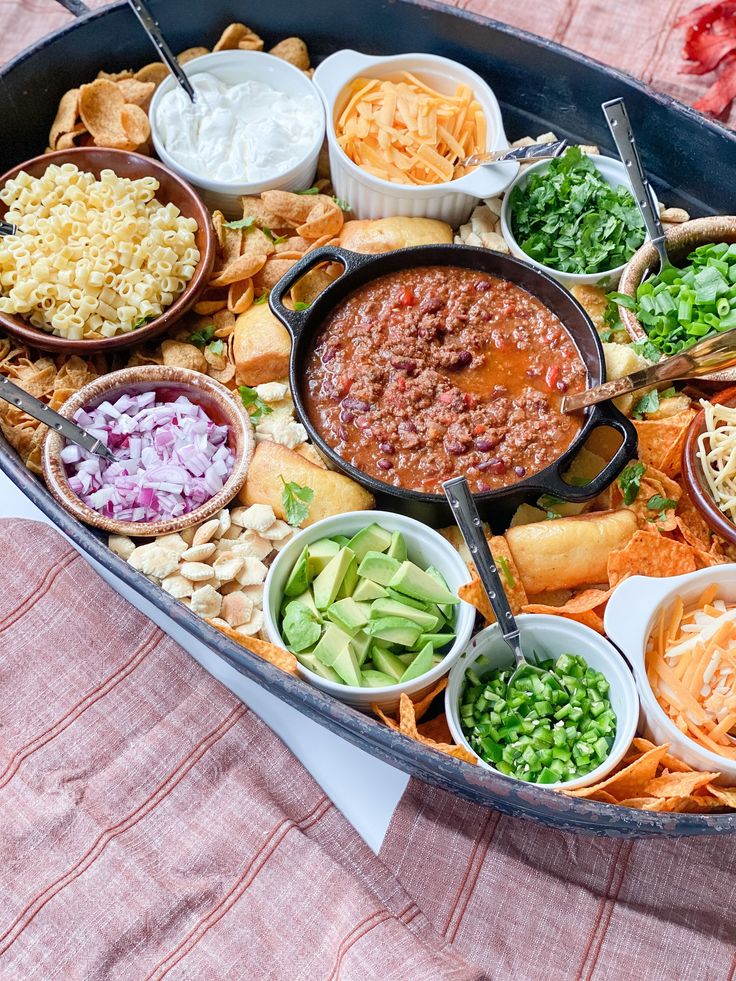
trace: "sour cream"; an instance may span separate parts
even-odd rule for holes
[[[190,78],[198,99],[193,104],[179,85],[164,93],[157,108],[156,121],[159,136],[166,150],[179,165],[200,176],[228,183],[253,183],[276,178],[298,164],[310,150],[321,127],[322,113],[315,93],[297,99],[262,82],[250,80],[230,85],[210,73],[200,72]]]

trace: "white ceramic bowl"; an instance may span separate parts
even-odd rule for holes
[[[730,760],[700,746],[680,731],[659,704],[648,682],[645,666],[646,645],[651,631],[661,610],[670,606],[677,596],[681,597],[686,605],[698,598],[708,585],[716,582],[719,586],[719,597],[729,602],[736,602],[736,564],[725,564],[680,576],[665,578],[632,577],[624,581],[614,592],[607,606],[604,619],[606,632],[613,642],[621,649],[633,668],[641,703],[643,728],[645,735],[657,744],[669,743],[673,754],[696,769],[721,772],[719,783],[729,786],[736,784],[736,760]]]
[[[568,782],[542,785],[547,789],[563,787],[569,790],[595,783],[603,779],[624,757],[636,733],[639,713],[639,702],[633,677],[623,658],[605,638],[586,626],[559,616],[540,614],[524,614],[517,617],[522,645],[525,651],[535,652],[543,658],[556,658],[565,653],[583,656],[590,666],[604,674],[610,685],[609,697],[617,719],[616,733],[611,752],[602,764],[583,776]],[[512,661],[511,653],[502,638],[497,623],[477,633],[452,668],[445,694],[445,710],[449,727],[455,741],[476,755],[464,736],[460,722],[459,708],[465,675],[468,668],[474,666],[481,677],[489,670],[509,665]],[[479,765],[498,773],[494,767],[477,756]],[[476,663],[481,656],[486,660],[481,669]]]
[[[225,182],[209,178],[206,174],[196,173],[183,166],[167,152],[160,135],[158,124],[158,111],[163,95],[174,88],[176,82],[171,75],[161,83],[154,94],[149,111],[152,139],[157,155],[167,166],[187,180],[199,192],[210,211],[221,210],[229,219],[242,217],[241,195],[258,195],[267,189],[298,190],[308,188],[313,184],[319,155],[325,136],[324,117],[315,133],[314,140],[307,154],[291,169],[271,179],[253,183]],[[262,52],[227,50],[201,56],[187,63],[183,68],[189,78],[205,71],[232,85],[250,80],[263,83],[294,98],[313,97],[321,110],[320,97],[312,82],[303,72],[284,60]]]
[[[503,200],[501,214],[501,232],[513,255],[522,259],[551,276],[568,288],[581,285],[598,285],[604,288],[616,288],[626,263],[620,265],[610,270],[592,274],[575,274],[565,273],[536,261],[522,250],[512,231],[512,219],[511,196],[516,187],[525,187],[531,174],[543,172],[549,169],[551,161],[545,160],[524,167],[508,189]],[[590,158],[601,175],[611,187],[626,186],[634,194],[625,165],[621,161],[600,155],[591,154]],[[654,206],[658,206],[656,196]]]
[[[325,518],[297,534],[279,554],[273,563],[266,578],[263,607],[265,625],[271,642],[286,647],[278,628],[279,611],[287,578],[304,546],[321,538],[342,535],[351,537],[363,528],[375,522],[391,532],[398,531],[405,537],[409,559],[424,567],[432,564],[443,574],[451,590],[455,591],[470,579],[468,569],[459,554],[438,532],[411,518],[386,511],[357,511]],[[299,674],[319,689],[356,708],[368,711],[372,703],[376,703],[385,711],[392,711],[397,707],[402,692],[419,697],[446,674],[469,642],[475,621],[475,608],[461,600],[457,607],[454,643],[442,661],[425,674],[407,683],[375,688],[360,688],[339,684],[319,676],[299,663]]]
[[[388,181],[373,176],[353,163],[337,144],[334,121],[344,107],[346,86],[357,76],[393,77],[404,71],[412,72],[441,92],[452,93],[458,83],[465,83],[472,89],[485,114],[488,126],[487,150],[504,149],[508,147],[499,106],[493,91],[480,76],[454,61],[430,54],[411,54],[375,58],[350,49],[339,51],[325,59],[315,71],[314,82],[322,96],[327,118],[327,132],[332,182],[337,195],[349,203],[356,217],[366,219],[394,216],[428,217],[446,222],[455,228],[467,220],[478,199],[499,195],[511,182],[518,172],[519,165],[513,162],[478,168],[457,180],[430,186],[409,186]]]

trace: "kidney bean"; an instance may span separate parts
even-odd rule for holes
[[[483,461],[477,465],[479,470],[484,472],[487,471],[497,475],[501,475],[505,473],[507,468],[505,463],[501,458],[495,457],[487,461]]]
[[[386,458],[381,458],[377,460],[377,465],[381,470],[388,471],[393,469],[393,463],[390,459]]]
[[[399,432],[408,433],[416,433],[417,431],[416,425],[410,420],[402,420],[397,427]]]
[[[514,469],[515,474],[520,478],[525,476],[526,472],[526,468],[522,466],[516,466]]]
[[[485,293],[490,289],[491,285],[490,281],[486,280],[477,280],[474,284],[474,288],[477,293]]]
[[[482,452],[489,452],[494,449],[497,444],[498,446],[498,440],[494,440],[486,438],[478,439],[475,441],[475,445],[478,450]]]
[[[358,428],[363,430],[367,430],[370,425],[370,420],[364,416],[360,416],[355,418],[354,425]]]
[[[337,430],[340,440],[344,442],[348,440],[348,432],[345,426],[340,425]]]
[[[391,454],[395,452],[395,448],[393,444],[389,442],[384,441],[379,443],[379,449],[384,453]]]
[[[451,369],[460,369],[468,366],[472,361],[472,355],[470,351],[462,350],[456,355],[452,364],[447,367]]]
[[[466,450],[466,445],[458,440],[446,439],[444,443],[446,451],[452,455],[462,455]]]
[[[478,481],[476,485],[478,492],[483,493],[490,492],[491,488],[486,482],[482,481]]]
[[[342,400],[341,404],[344,409],[351,409],[358,412],[367,412],[370,408],[370,404],[363,400],[352,397],[347,397]]]
[[[322,353],[321,358],[322,363],[326,364],[333,360],[337,354],[338,348],[327,346]]]
[[[431,295],[423,298],[419,305],[419,311],[422,313],[433,313],[437,312],[443,308],[446,302],[440,297]]]
[[[409,371],[415,370],[416,364],[412,359],[398,358],[395,357],[390,360],[393,368]]]
[[[347,410],[341,410],[339,417],[341,422],[346,423],[352,423],[355,417],[353,413]]]
[[[568,385],[565,381],[561,380],[556,383],[556,388],[559,392],[563,393],[568,390]]]

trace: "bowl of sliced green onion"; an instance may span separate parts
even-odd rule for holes
[[[555,615],[529,614],[517,617],[523,650],[536,658],[544,673],[523,672],[508,686],[515,665],[496,623],[482,630],[471,641],[450,672],[445,699],[446,716],[453,738],[476,755],[481,766],[527,782],[570,790],[601,780],[622,761],[635,735],[639,716],[639,701],[633,676],[622,655],[604,638],[585,625]]]
[[[704,338],[736,328],[736,216],[720,216],[696,219],[681,224],[666,232],[667,249],[673,264],[658,273],[658,256],[649,242],[635,253],[623,272],[618,292],[612,295],[618,304],[622,322],[635,341],[649,340],[654,353],[667,357],[688,349]],[[733,373],[714,376],[722,380],[733,378]]]

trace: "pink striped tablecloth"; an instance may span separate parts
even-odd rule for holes
[[[476,979],[658,981],[732,979],[736,970],[736,842],[726,839],[633,842],[577,837],[504,817],[413,781],[392,821],[380,856],[376,858],[279,740],[158,628],[119,598],[51,528],[30,522],[0,521],[0,696],[0,980],[71,979],[310,979],[433,981]],[[456,4],[555,39],[627,71],[689,102],[713,80],[679,74],[681,38],[674,21],[697,4],[692,0],[544,0],[463,0]],[[1,0],[0,5],[0,61],[69,19],[51,0]]]

